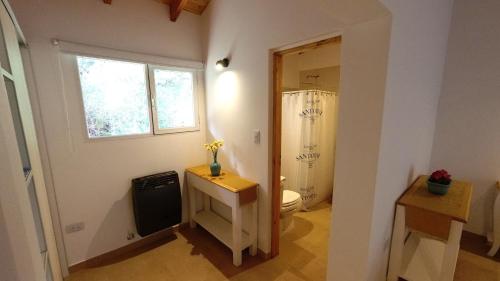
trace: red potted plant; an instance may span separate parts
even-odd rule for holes
[[[446,170],[442,169],[440,170],[434,171],[429,178],[427,183],[428,185],[428,189],[431,193],[441,195],[445,195],[448,191],[449,188],[451,184],[451,176]]]

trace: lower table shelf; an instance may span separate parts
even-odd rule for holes
[[[209,232],[228,247],[231,248],[233,247],[233,239],[232,224],[220,216],[213,212],[204,210],[204,211],[199,212],[194,216],[193,220]],[[242,249],[249,247],[251,243],[249,236],[245,231],[242,231],[242,242],[241,240]]]
[[[445,248],[445,243],[441,241],[422,236],[417,233],[411,233],[405,244],[404,249],[402,265],[402,272],[401,277],[409,281],[432,281],[439,280]]]
[[[207,164],[186,169],[186,176],[189,193],[189,202],[190,226],[194,227],[198,224],[209,232],[229,248],[230,248],[233,254],[233,264],[239,267],[242,263],[242,250],[248,247],[250,255],[255,256],[257,253],[257,233],[258,227],[257,190],[258,184],[242,178],[228,171],[222,170],[219,176],[215,177],[211,176],[210,168]],[[226,205],[231,208],[231,222],[216,214],[212,210],[211,204],[212,198]],[[199,208],[196,205],[197,192],[202,193],[203,201],[203,211],[199,212]],[[248,231],[243,231],[243,210],[248,211],[245,219],[249,222]]]

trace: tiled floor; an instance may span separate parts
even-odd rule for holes
[[[465,251],[461,250],[459,256],[454,280],[467,281],[500,281],[500,263]]]
[[[222,281],[226,280],[239,281],[255,280],[260,281],[321,281],[326,279],[327,244],[329,233],[331,206],[326,202],[309,212],[296,213],[294,218],[295,228],[281,238],[280,249],[280,255],[276,258],[263,262],[258,258],[245,255],[243,259],[244,265],[239,268],[232,266],[231,252],[206,232],[198,227],[194,230],[186,229],[176,234],[177,238],[159,247],[139,255],[114,264],[80,271],[71,275],[67,280],[72,281],[188,281]],[[499,263],[461,250],[455,280],[464,281],[500,281],[500,268]]]

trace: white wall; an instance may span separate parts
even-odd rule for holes
[[[0,237],[3,239],[0,239],[0,260],[2,261],[0,264],[0,275],[5,278],[9,280],[18,280],[19,278],[16,271],[16,267],[15,262],[13,258],[14,257],[14,253],[12,249],[12,243],[9,238],[9,234],[8,231],[1,206],[0,207]]]
[[[408,186],[418,175],[428,173],[431,153],[437,107],[441,86],[453,0],[437,1],[432,0],[414,1],[382,0],[393,15],[385,100],[381,142],[370,243],[369,280],[383,280],[385,275],[396,200]]]
[[[201,130],[197,132],[136,138],[95,141],[85,140],[81,107],[78,102],[79,96],[74,84],[69,84],[67,78],[74,74],[62,71],[58,48],[51,45],[50,39],[54,38],[133,52],[200,61],[202,56],[200,17],[187,13],[182,13],[176,24],[169,21],[167,6],[153,1],[114,1],[112,5],[106,5],[99,1],[40,1],[18,0],[11,3],[28,40],[30,57],[40,114],[43,133],[48,154],[45,165],[51,169],[45,173],[52,176],[47,182],[53,182],[62,226],[81,221],[86,223],[84,231],[63,235],[70,265],[117,248],[131,242],[126,239],[127,231],[135,229],[130,194],[130,180],[135,177],[168,170],[177,170],[183,180],[183,172],[186,167],[206,162],[206,154],[202,147],[206,137],[203,98],[200,106]]]
[[[363,23],[347,28],[344,33],[342,45],[339,120],[337,135],[336,153],[331,232],[328,265],[328,280],[367,280],[367,272],[372,215],[381,133],[383,106],[385,90],[385,83],[389,38],[389,33],[391,21],[390,17],[384,17],[379,19]]]
[[[440,91],[452,1],[381,1],[392,13],[392,21],[378,1],[331,1],[304,2],[298,1],[277,1],[262,3],[258,1],[213,1],[205,16],[207,67],[206,77],[207,89],[208,128],[210,136],[225,139],[228,144],[223,153],[223,164],[261,183],[259,247],[269,251],[270,215],[270,184],[269,140],[271,114],[270,107],[271,78],[269,50],[312,38],[316,35],[341,31],[343,35],[341,61],[341,92],[335,175],[335,182],[328,280],[383,280],[386,268],[388,246],[396,199],[418,173],[428,173],[438,98]],[[216,60],[229,55],[233,58],[227,72],[217,73],[210,68]],[[263,133],[263,141],[259,146],[252,143],[252,129],[260,129]],[[230,91],[217,87],[223,81],[236,81]]]
[[[470,220],[465,229],[482,235],[491,230],[492,214],[492,207],[495,189],[495,182],[500,179],[500,62],[499,52],[500,48],[500,2],[494,0],[474,1],[456,0],[453,12],[444,80],[443,91],[439,105],[434,145],[431,164],[432,168],[446,168],[454,178],[471,181],[474,185]]]
[[[367,261],[371,216],[381,124],[390,23],[386,10],[377,1],[361,1],[354,5],[349,1],[318,1],[312,2],[293,1],[212,1],[205,14],[207,67],[206,73],[207,93],[207,116],[209,137],[224,138],[226,145],[221,156],[222,165],[260,183],[259,204],[259,247],[267,253],[270,249],[271,204],[270,169],[269,155],[270,151],[271,105],[271,80],[270,50],[279,47],[324,35],[342,31],[343,36],[341,61],[342,73],[339,126],[333,211],[333,228],[343,231],[332,231],[329,280],[362,280],[366,278],[365,266]],[[213,68],[215,61],[226,56],[231,56],[230,66],[226,72],[216,72]],[[253,144],[252,132],[255,128],[262,131],[262,144]]]

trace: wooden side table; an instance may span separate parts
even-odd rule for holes
[[[387,280],[396,281],[401,277],[407,280],[415,280],[422,281],[427,280],[452,281],[455,271],[463,225],[468,221],[472,191],[472,184],[460,181],[452,181],[451,186],[447,194],[443,196],[431,194],[427,189],[427,182],[428,176],[420,176],[405,192],[400,198],[397,203],[390,255],[389,268]]]
[[[233,265],[240,266],[242,262],[242,252],[245,248],[250,247],[250,253],[253,257],[257,252],[257,221],[258,217],[257,202],[257,190],[258,184],[242,178],[234,174],[224,170],[221,171],[221,175],[217,177],[211,177],[209,165],[200,165],[202,166],[193,167],[186,170],[189,194],[190,226],[195,227],[196,223],[200,225],[233,251]],[[215,213],[211,211],[210,198],[213,198],[231,207],[232,211],[232,222],[229,222]],[[250,208],[250,228],[247,232],[242,230],[242,208]],[[203,210],[197,212],[196,199],[196,192],[203,192]]]

